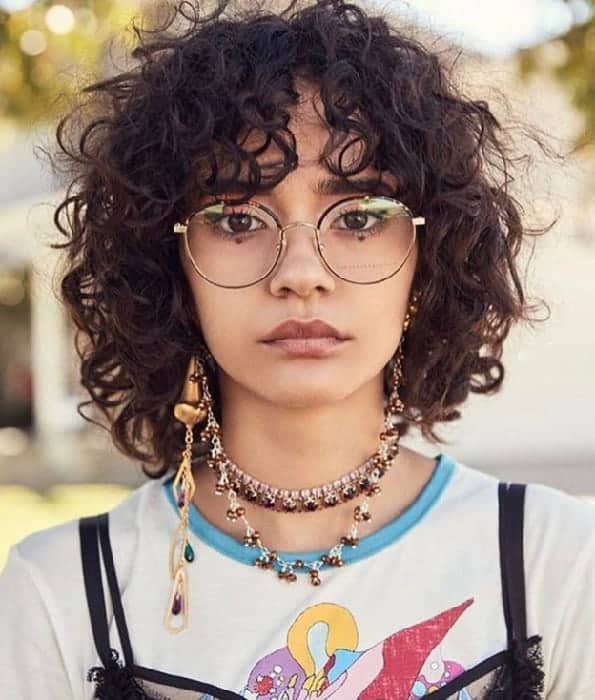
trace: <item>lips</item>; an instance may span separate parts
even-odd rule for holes
[[[261,342],[269,342],[277,340],[290,339],[325,338],[348,339],[348,337],[332,326],[321,320],[317,319],[308,322],[292,319],[284,322],[279,325],[263,338]]]

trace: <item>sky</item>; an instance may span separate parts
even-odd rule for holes
[[[589,3],[585,0],[571,0],[569,4],[557,0],[465,0],[375,0],[376,5],[398,10],[407,16],[418,20],[421,24],[450,37],[459,45],[493,56],[504,56],[514,52],[518,48],[530,46],[564,33],[577,21],[582,22],[589,18]]]

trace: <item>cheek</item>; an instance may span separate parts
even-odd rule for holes
[[[218,363],[224,367],[237,362],[245,354],[250,344],[256,338],[258,331],[254,328],[249,311],[253,307],[246,294],[246,290],[227,290],[211,285],[203,280],[193,284],[193,293],[200,327],[206,344]]]
[[[367,294],[361,294],[358,300],[359,314],[361,321],[369,331],[373,332],[376,337],[387,337],[397,341],[409,300],[410,290],[410,278],[398,275],[377,285],[369,286]]]
[[[400,338],[400,329],[402,325],[401,300],[394,289],[395,285],[391,284],[392,294],[378,294],[368,299],[368,303],[362,307],[359,326],[360,334],[360,350],[371,359],[387,361],[392,356]]]
[[[415,248],[408,261],[396,276],[377,285],[371,285],[367,290],[367,294],[359,294],[358,305],[359,326],[362,332],[362,338],[360,346],[364,353],[369,353],[370,359],[374,358],[386,362],[392,357],[398,346],[402,333],[403,323],[407,309],[411,292],[411,287],[417,260]]]

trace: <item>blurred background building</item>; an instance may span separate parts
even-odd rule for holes
[[[524,2],[477,0],[423,0],[413,3],[386,0],[376,7],[414,28],[427,42],[443,41],[451,61],[463,47],[454,72],[469,94],[489,100],[505,122],[512,113],[540,127],[569,157],[555,162],[534,153],[524,180],[517,182],[519,200],[528,203],[528,218],[560,214],[558,225],[525,252],[529,293],[548,302],[552,316],[544,323],[513,331],[503,357],[507,371],[503,390],[495,397],[470,397],[459,424],[439,431],[449,442],[444,446],[429,445],[414,437],[406,442],[430,455],[445,450],[461,461],[507,479],[547,483],[583,497],[595,497],[595,145],[595,38],[594,1],[533,0]],[[9,544],[30,531],[85,512],[95,512],[118,501],[127,490],[145,481],[139,467],[115,452],[106,433],[77,415],[76,403],[86,397],[80,386],[71,325],[56,299],[56,254],[47,244],[60,238],[51,218],[64,184],[51,173],[41,148],[53,149],[54,122],[68,100],[90,76],[108,74],[117,58],[131,48],[131,17],[144,16],[149,23],[157,5],[103,0],[63,3],[0,0],[0,401],[0,565]]]

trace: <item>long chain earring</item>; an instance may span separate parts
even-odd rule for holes
[[[186,426],[185,443],[181,461],[173,482],[173,493],[179,512],[179,523],[172,536],[169,558],[169,567],[172,585],[164,623],[167,630],[174,633],[180,632],[188,627],[188,608],[189,602],[186,563],[191,563],[195,557],[194,551],[188,537],[188,526],[189,508],[195,493],[195,484],[191,466],[194,426],[207,416],[207,405],[201,385],[205,374],[202,362],[197,356],[193,356],[189,363],[183,388],[179,400],[175,405],[173,411],[175,418]]]
[[[389,399],[389,409],[394,414],[399,414],[403,412],[405,407],[403,402],[399,396],[398,390],[402,383],[403,379],[403,371],[402,366],[404,357],[402,347],[405,336],[412,324],[419,310],[419,302],[421,294],[417,289],[413,293],[404,318],[401,337],[397,350],[394,355],[392,361],[390,385],[391,385],[391,393]]]
[[[403,331],[404,333],[409,329],[419,310],[419,303],[421,295],[420,290],[415,290],[412,295],[404,320],[403,325]]]

